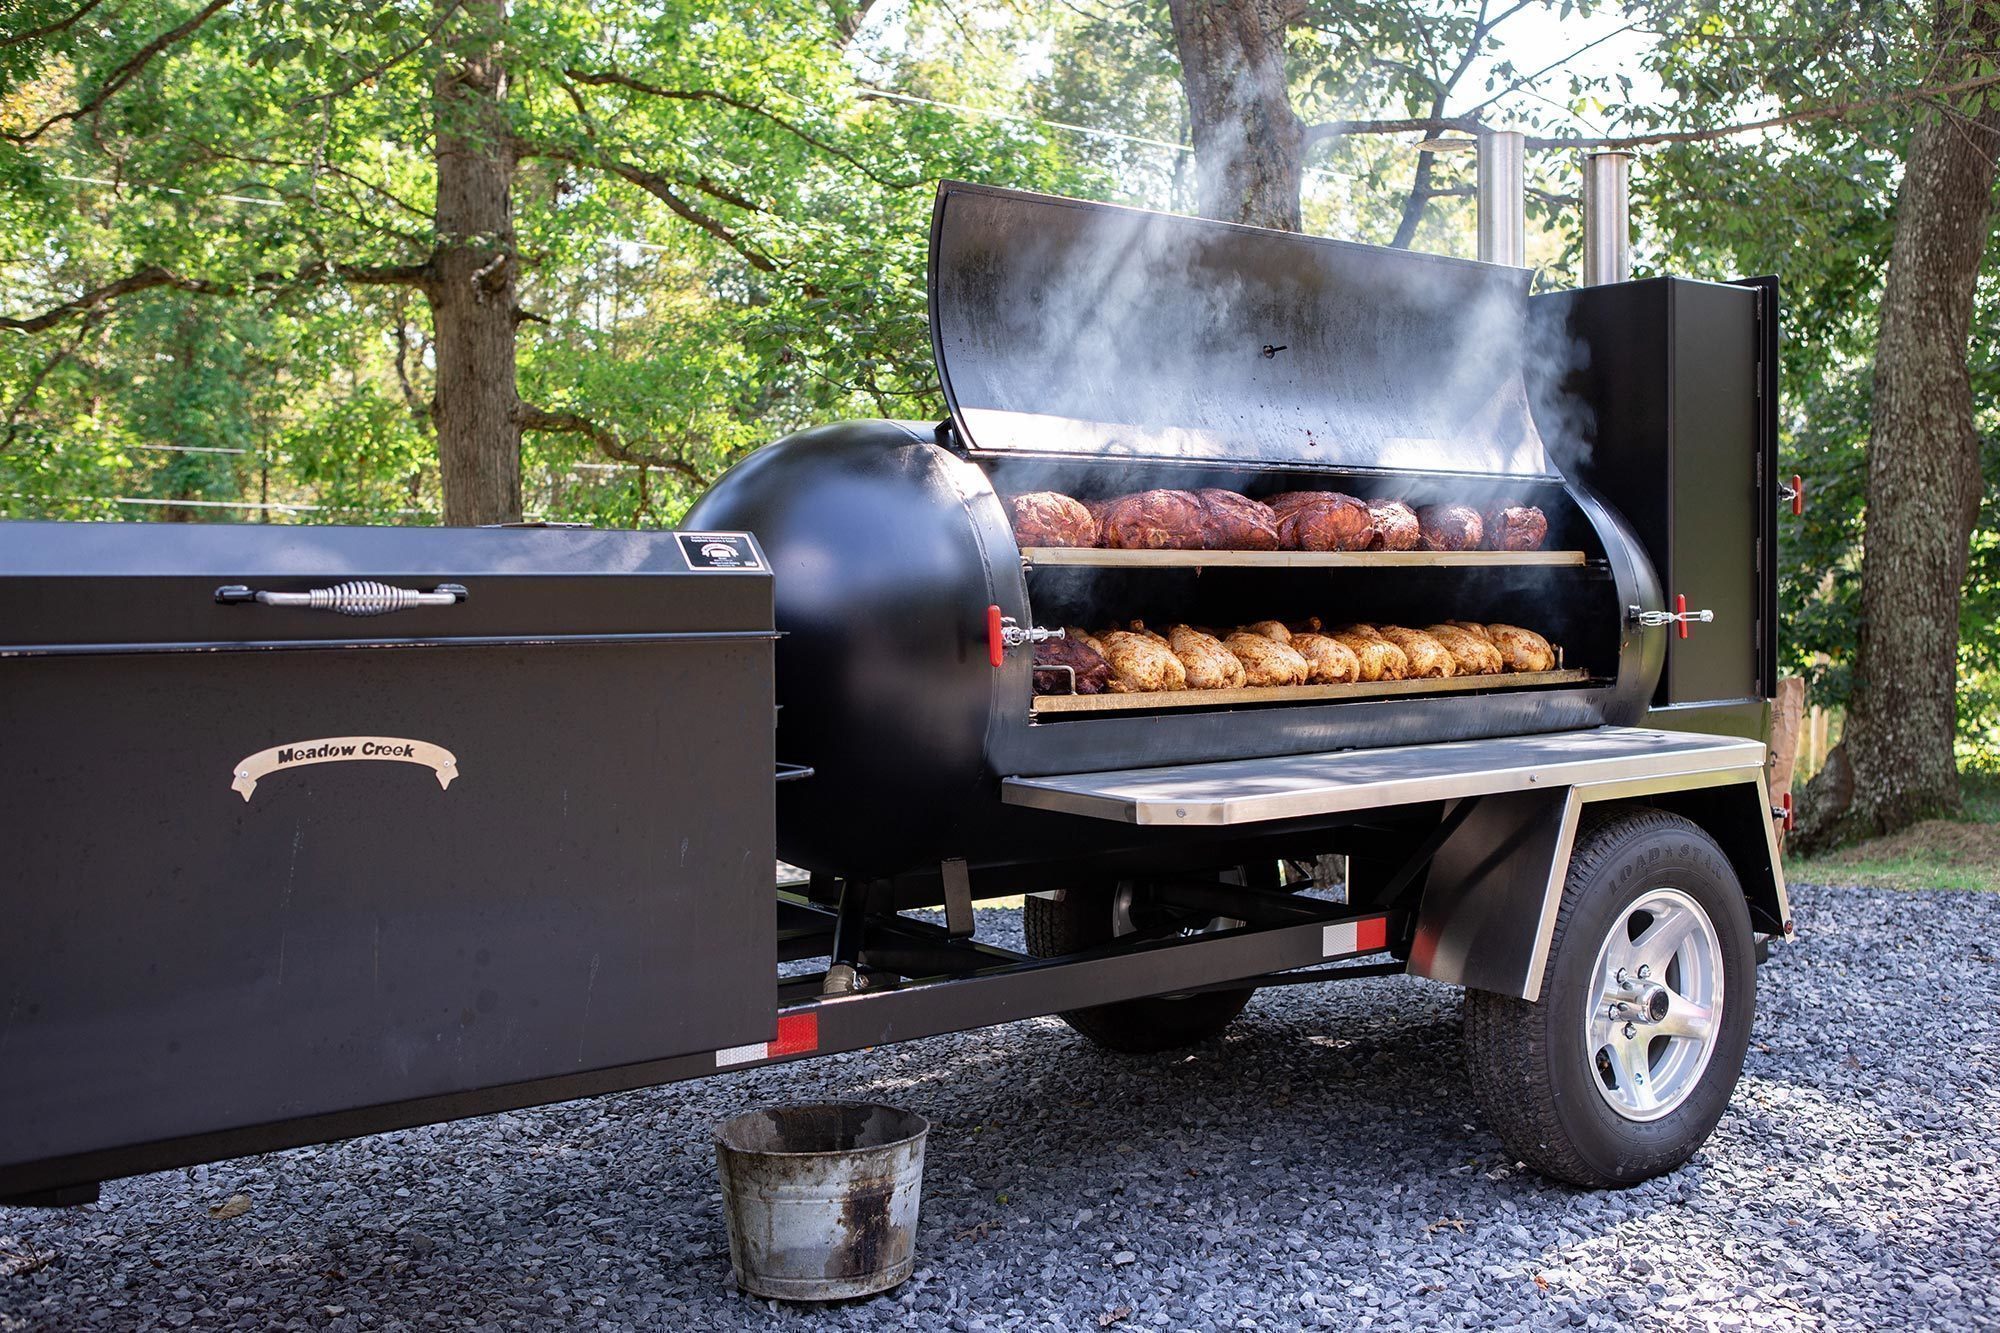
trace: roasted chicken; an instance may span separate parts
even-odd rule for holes
[[[1454,667],[1453,674],[1460,676],[1496,674],[1505,669],[1501,654],[1482,629],[1473,630],[1452,622],[1428,625],[1423,631],[1443,645],[1452,656]]]
[[[1309,670],[1308,683],[1315,684],[1351,683],[1360,680],[1360,665],[1357,654],[1348,646],[1331,636],[1311,630],[1291,634],[1290,646],[1306,660]]]
[[[1556,669],[1556,653],[1547,639],[1532,631],[1511,624],[1495,623],[1485,626],[1486,631],[1509,671],[1547,671]]]
[[[1408,661],[1408,677],[1413,679],[1450,677],[1456,674],[1455,659],[1449,650],[1434,637],[1424,632],[1394,625],[1378,626],[1379,633],[1402,650]]]
[[[1184,689],[1188,686],[1185,669],[1164,639],[1142,628],[1137,631],[1109,630],[1094,636],[1119,686],[1130,692],[1153,692]]]
[[[1168,644],[1185,669],[1187,687],[1193,689],[1216,689],[1241,687],[1247,682],[1244,664],[1223,643],[1211,635],[1184,625],[1174,625],[1169,629]]]
[[[1370,625],[1353,623],[1333,627],[1329,635],[1355,653],[1359,668],[1359,680],[1366,682],[1406,679],[1409,674],[1409,660],[1403,650]]]
[[[1245,684],[1252,686],[1284,686],[1305,684],[1310,676],[1310,668],[1305,658],[1290,646],[1264,635],[1238,629],[1224,638],[1224,646],[1239,659],[1245,673]]]

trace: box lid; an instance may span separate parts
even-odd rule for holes
[[[772,626],[771,571],[749,533],[628,532],[526,528],[476,529],[38,522],[0,522],[0,657],[56,652],[304,646],[339,643],[507,642],[551,638],[770,633]],[[364,583],[430,595],[435,603],[361,615],[256,600],[261,592],[281,603],[320,589],[320,603],[363,607],[404,598],[342,586]]]

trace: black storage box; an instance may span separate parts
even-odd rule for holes
[[[0,1197],[213,1156],[175,1141],[249,1127],[275,1127],[229,1140],[239,1150],[441,1117],[448,1109],[324,1118],[763,1040],[774,1025],[772,588],[762,553],[744,534],[0,523],[0,787],[6,879],[0,893]],[[433,604],[347,615],[407,599],[392,588],[428,593]],[[326,588],[319,609],[270,603]],[[311,1134],[274,1128],[321,1116]],[[509,1103],[489,1094],[452,1113]]]

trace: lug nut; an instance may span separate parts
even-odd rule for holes
[[[1638,970],[1638,977],[1643,980],[1650,978],[1650,965],[1641,965]]]
[[[1627,1023],[1623,1030],[1624,1037],[1629,1040],[1635,1037],[1636,1033],[1636,1028],[1634,1024]]]

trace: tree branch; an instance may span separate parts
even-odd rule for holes
[[[105,0],[88,0],[82,7],[65,17],[22,33],[0,37],[0,49],[24,44],[65,31],[87,16],[102,4]]]
[[[684,90],[661,87],[615,71],[593,71],[571,68],[564,71],[565,77],[577,83],[595,87],[616,87],[659,99],[709,103],[731,107],[763,118],[810,146],[848,163],[870,180],[886,188],[909,189],[924,182],[891,180],[878,174],[855,154],[823,139],[789,119],[753,102],[717,90],[703,89]]]
[[[1536,149],[1581,148],[1604,150],[1703,142],[1821,119],[1838,118],[1858,112],[1955,96],[2000,85],[2000,73],[1946,84],[1900,89],[1874,97],[1839,100],[1750,122],[1695,130],[1595,138],[1579,137],[1547,137],[1527,139],[1527,147]]]
[[[777,273],[777,265],[770,257],[754,247],[721,221],[690,204],[672,189],[677,182],[666,176],[617,159],[599,159],[571,150],[550,146],[531,148],[524,146],[523,154],[609,172],[653,195],[677,215],[726,244],[754,268],[766,273]]]
[[[550,433],[579,434],[590,440],[600,451],[613,460],[642,468],[657,468],[674,473],[698,485],[707,486],[712,479],[678,455],[647,450],[621,439],[616,433],[573,412],[552,412],[522,401],[516,407],[514,419],[523,430]]]
[[[1482,121],[1469,117],[1420,117],[1400,119],[1346,120],[1324,122],[1306,127],[1304,144],[1308,149],[1327,140],[1347,135],[1388,134],[1417,132],[1432,134],[1448,131],[1479,133],[1483,127]]]
[[[29,317],[0,316],[0,328],[28,334],[40,333],[76,315],[87,315],[121,298],[162,287],[207,296],[235,296],[251,290],[275,290],[306,285],[329,278],[357,283],[426,287],[431,277],[428,265],[371,266],[328,262],[285,274],[271,272],[255,274],[245,284],[229,284],[184,277],[162,266],[151,265]]]
[[[0,132],[0,137],[19,145],[28,145],[59,123],[81,119],[99,109],[107,100],[139,74],[155,57],[199,29],[216,13],[230,5],[235,0],[209,0],[202,9],[181,24],[155,37],[112,71],[91,96],[76,107],[50,116],[34,128],[24,133]]]

